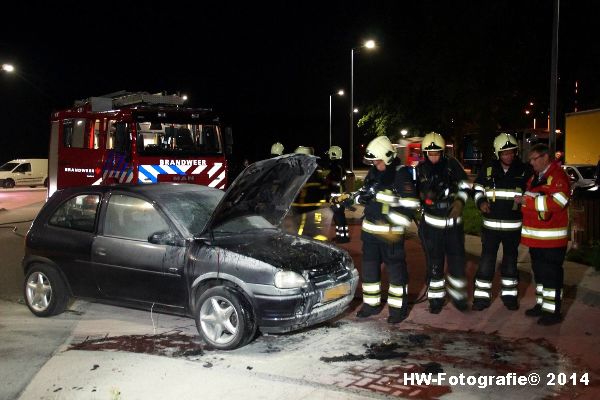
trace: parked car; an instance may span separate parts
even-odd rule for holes
[[[24,292],[27,306],[36,316],[45,317],[63,312],[71,296],[98,299],[121,305],[195,317],[198,332],[208,344],[218,349],[232,349],[250,342],[258,329],[264,332],[284,332],[303,328],[334,318],[343,312],[353,298],[358,283],[358,274],[348,253],[329,244],[285,233],[279,227],[297,193],[316,167],[315,157],[302,155],[285,155],[253,164],[240,175],[226,192],[198,185],[176,184],[93,186],[64,189],[55,193],[40,211],[26,237],[26,252],[23,263],[25,277]]]
[[[595,174],[596,166],[589,164],[566,164],[562,166],[568,176],[571,183],[571,192],[580,189],[587,189],[591,188],[595,186]]]
[[[11,188],[15,186],[27,186],[34,187],[39,185],[48,186],[48,159],[18,159],[7,162],[0,167],[0,187]]]

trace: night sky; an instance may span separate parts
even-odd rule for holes
[[[184,93],[190,97],[189,105],[214,108],[233,129],[236,157],[254,160],[267,157],[272,142],[281,141],[289,153],[298,145],[313,146],[321,156],[328,146],[329,94],[340,88],[350,91],[350,49],[358,47],[367,39],[375,39],[380,47],[371,52],[362,50],[355,55],[355,106],[362,110],[383,96],[399,97],[421,129],[439,129],[439,93],[457,92],[460,101],[443,106],[468,117],[471,107],[488,100],[503,105],[507,127],[526,123],[519,114],[531,98],[546,112],[550,89],[550,65],[553,1],[389,1],[189,2],[132,3],[92,2],[65,3],[47,2],[43,5],[4,8],[0,40],[0,63],[13,63],[19,73],[0,75],[0,163],[18,157],[47,157],[50,111],[71,106],[74,100],[121,90]],[[572,111],[576,100],[580,110],[600,107],[600,30],[596,29],[600,6],[597,1],[561,0],[559,39],[559,116]],[[333,141],[347,150],[349,124],[349,96],[333,100]],[[355,143],[368,142],[369,136],[355,127]],[[573,90],[576,79],[581,91],[575,98]],[[515,89],[508,93],[505,82],[509,80]]]

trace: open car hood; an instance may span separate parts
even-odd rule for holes
[[[263,217],[275,226],[279,226],[301,188],[317,167],[317,157],[300,154],[289,154],[274,158],[263,160],[250,165],[233,182],[215,209],[205,229],[209,230],[237,217],[249,215],[259,215]]]

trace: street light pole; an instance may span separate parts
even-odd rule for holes
[[[353,171],[353,167],[354,159],[353,161],[354,145],[353,133],[354,119],[354,104],[353,100],[354,74],[354,53],[356,48],[351,48],[351,70],[350,93],[350,127],[349,148],[349,154],[350,170]],[[368,40],[361,46],[359,48],[365,47],[372,50],[375,46],[375,42],[372,40]]]
[[[353,142],[353,120],[354,110],[353,97],[354,75],[354,47],[351,50],[351,71],[350,94],[350,126],[349,149],[349,160],[350,166],[349,164],[350,171],[353,171],[353,151],[354,147]]]
[[[332,142],[332,94],[330,94],[329,97],[329,148],[331,148]]]

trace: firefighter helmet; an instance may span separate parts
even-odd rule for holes
[[[313,149],[311,147],[303,146],[299,146],[295,149],[294,153],[297,154],[313,155],[314,153]]]
[[[511,135],[507,133],[500,133],[494,140],[493,144],[495,153],[498,158],[500,158],[500,152],[508,150],[514,150],[518,149],[518,144],[515,138]]]
[[[443,152],[445,148],[445,141],[441,135],[435,132],[430,132],[423,137],[422,144],[422,151],[426,153],[431,152],[436,152],[440,151]]]
[[[365,163],[371,164],[376,160],[382,160],[386,165],[390,165],[393,160],[396,156],[396,152],[392,144],[387,136],[379,136],[372,140],[367,146],[364,158]]]
[[[283,154],[284,146],[279,142],[275,142],[271,147],[271,155],[276,156],[282,155]]]
[[[338,146],[331,146],[326,153],[329,156],[330,160],[341,160],[342,158],[342,149]]]

